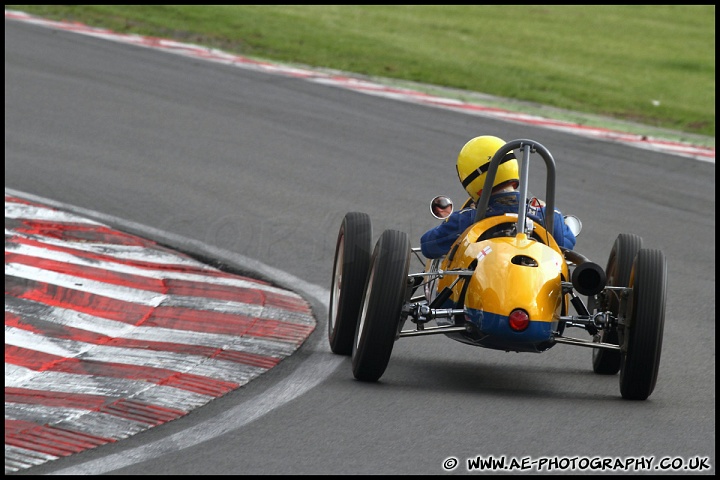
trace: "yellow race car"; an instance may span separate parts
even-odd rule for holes
[[[521,139],[506,143],[491,160],[482,194],[477,203],[475,221],[455,242],[446,256],[436,259],[423,259],[419,248],[413,248],[406,233],[395,230],[383,231],[373,249],[371,221],[367,213],[355,212],[346,213],[337,238],[330,298],[328,333],[331,350],[338,355],[351,355],[353,376],[361,381],[377,381],[387,368],[395,340],[422,335],[441,334],[463,343],[496,350],[540,353],[561,343],[592,348],[592,367],[597,374],[618,375],[622,398],[645,401],[655,388],[661,353],[666,298],[667,266],[662,251],[643,248],[640,236],[620,233],[613,246],[605,269],[576,251],[560,248],[549,232],[553,231],[553,214],[540,223],[523,212],[485,217],[493,180],[501,159],[512,150],[521,152],[520,205],[526,205],[530,159],[543,158],[546,168],[546,208],[553,213],[555,197],[555,162],[549,150],[533,140]],[[577,236],[583,226],[576,217],[567,216],[565,220]],[[421,272],[409,271],[413,255],[425,266]],[[589,335],[584,339],[565,335],[570,327]]]

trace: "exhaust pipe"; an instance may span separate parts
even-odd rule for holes
[[[583,295],[593,296],[602,291],[605,287],[607,279],[604,270],[597,264],[593,262],[587,261],[576,266],[572,275],[572,284],[576,291]]]

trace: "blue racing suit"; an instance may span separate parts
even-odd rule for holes
[[[421,252],[427,258],[438,258],[448,253],[449,249],[459,236],[463,232],[474,223],[476,210],[471,207],[452,213],[444,222],[423,234],[421,238]],[[486,217],[501,215],[508,213],[517,213],[520,196],[520,192],[502,192],[490,196]],[[554,226],[552,234],[559,246],[568,249],[573,249],[576,242],[575,236],[565,223],[561,212],[555,209]],[[544,226],[545,207],[533,206],[534,202],[529,204],[527,214],[530,219]]]

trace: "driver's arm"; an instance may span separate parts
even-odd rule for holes
[[[471,208],[467,208],[452,214],[440,224],[422,235],[420,245],[422,254],[427,258],[432,259],[441,257],[447,254],[453,244],[460,234],[474,222],[475,210]]]

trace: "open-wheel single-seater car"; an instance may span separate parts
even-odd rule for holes
[[[423,259],[419,248],[412,247],[407,233],[395,230],[383,231],[373,249],[371,220],[367,214],[353,211],[344,216],[337,239],[330,299],[328,334],[332,352],[352,356],[352,373],[359,381],[378,381],[388,365],[395,341],[401,338],[439,333],[462,343],[496,350],[540,353],[560,344],[592,348],[592,371],[609,376],[619,373],[620,393],[624,399],[646,400],[654,390],[660,361],[666,300],[667,266],[662,251],[645,248],[639,235],[620,233],[612,247],[605,269],[576,251],[560,248],[552,236],[554,216],[549,214],[543,223],[531,219],[523,208],[519,213],[485,217],[499,161],[510,151],[521,151],[520,205],[527,205],[530,161],[542,157],[546,167],[546,212],[555,211],[555,162],[549,150],[533,140],[521,139],[506,143],[491,159],[482,193],[477,202],[475,222],[461,234],[446,256],[438,259]],[[575,216],[565,216],[565,221],[578,235],[583,225]],[[421,272],[409,271],[413,254],[425,266]],[[569,328],[588,334],[587,339],[568,336]]]

